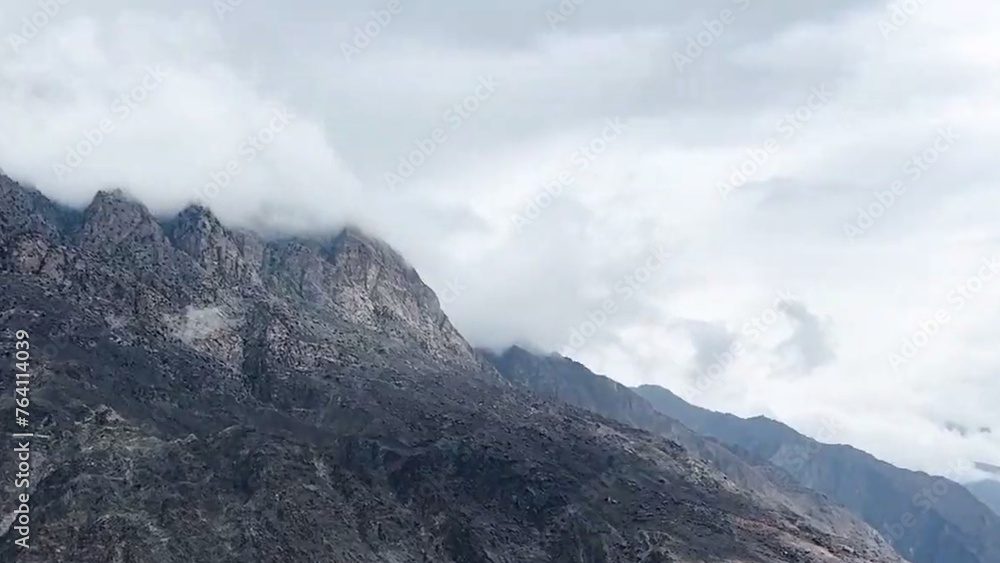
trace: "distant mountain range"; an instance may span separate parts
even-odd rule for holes
[[[980,502],[965,487],[947,479],[895,467],[851,446],[821,444],[778,422],[762,417],[747,419],[690,406],[668,390],[654,386],[643,386],[635,390],[656,408],[677,418],[696,431],[745,452],[748,456],[771,463],[800,484],[827,495],[860,516],[892,542],[898,552],[915,563],[974,562],[1000,562],[1000,517]]]
[[[542,395],[564,401],[677,440],[697,456],[707,459],[738,483],[757,491],[766,491],[769,499],[806,515],[820,509],[845,524],[846,517],[820,504],[825,497],[846,508],[891,541],[897,552],[914,563],[1000,563],[1000,517],[959,484],[927,474],[900,469],[849,446],[821,444],[776,421],[761,417],[746,419],[693,406],[662,387],[648,386],[631,389],[594,373],[581,364],[557,355],[542,356],[514,347],[501,354],[484,353],[503,376]],[[975,488],[986,501],[995,490],[992,483]],[[801,488],[819,495],[818,499],[801,492]]]

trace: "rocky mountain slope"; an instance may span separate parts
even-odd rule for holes
[[[413,268],[385,245],[351,229],[330,237],[269,239],[223,227],[207,210],[194,206],[171,218],[159,219],[120,193],[101,193],[83,212],[63,208],[0,175],[0,365],[12,366],[15,330],[27,331],[31,345],[31,548],[14,546],[15,466],[5,452],[0,469],[0,560],[34,563],[439,562],[897,562],[895,554],[873,552],[858,538],[830,533],[795,512],[764,504],[676,443],[567,405],[543,400],[505,382],[457,333]],[[14,425],[13,377],[0,377],[0,432],[26,431]]]
[[[668,438],[681,444],[693,455],[708,462],[739,486],[753,492],[761,504],[794,513],[828,533],[851,537],[864,544],[869,553],[884,553],[892,550],[886,541],[859,518],[815,492],[785,480],[769,466],[750,463],[719,442],[700,436],[676,420],[659,412],[643,398],[630,389],[608,378],[594,373],[582,364],[558,355],[541,355],[513,346],[499,355],[485,350],[480,352],[506,379],[541,396],[557,399]]]
[[[778,422],[762,417],[747,419],[699,408],[687,403],[669,391],[658,386],[643,386],[634,390],[659,411],[680,421],[695,431],[730,446],[748,460],[777,467],[793,481],[829,496],[861,517],[893,543],[896,551],[914,563],[1000,563],[1000,517],[981,503],[961,485],[944,478],[894,467],[852,447],[819,443]]]

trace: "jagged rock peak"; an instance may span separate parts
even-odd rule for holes
[[[78,212],[62,206],[50,200],[35,188],[21,184],[0,172],[0,240],[10,237],[15,237],[31,232],[53,240],[60,238],[62,232],[74,229],[79,221]]]
[[[191,204],[172,217],[163,222],[164,231],[174,244],[192,256],[196,256],[208,246],[221,244],[224,239],[228,238],[228,231],[208,207],[196,204]]]
[[[329,249],[335,252],[356,251],[371,255],[385,262],[394,263],[406,270],[414,270],[411,264],[399,253],[387,243],[380,239],[369,235],[360,228],[353,225],[347,225],[339,233],[330,240]]]
[[[202,268],[211,275],[220,275],[228,281],[254,284],[258,282],[264,251],[264,241],[256,235],[238,230],[227,229],[208,207],[193,203],[164,224],[164,230],[175,246],[196,260]]]
[[[554,361],[564,361],[572,363],[578,363],[554,351],[547,351],[529,344],[514,344],[503,351],[502,355],[507,356],[521,357]]]
[[[178,213],[172,220],[176,222],[182,222],[186,224],[201,225],[208,228],[217,228],[222,226],[221,222],[209,208],[201,204],[195,203],[187,206]]]
[[[126,224],[135,224],[141,222],[156,222],[154,218],[147,207],[139,200],[122,189],[114,189],[112,190],[101,190],[96,193],[91,202],[83,211],[86,222],[102,227]]]
[[[86,248],[107,252],[126,241],[142,241],[146,246],[150,243],[158,246],[165,244],[165,237],[158,223],[145,205],[121,189],[103,190],[98,192],[84,211],[84,222],[80,242]]]
[[[135,196],[121,188],[116,188],[107,190],[99,190],[93,198],[87,209],[98,209],[110,207],[132,208],[134,207],[148,213],[148,209]]]
[[[500,362],[513,365],[530,366],[534,369],[545,367],[551,367],[571,369],[588,369],[584,365],[555,351],[544,351],[529,345],[514,344],[499,352],[486,350],[480,351],[494,362]]]

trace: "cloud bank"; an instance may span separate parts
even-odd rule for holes
[[[851,443],[899,465],[942,473],[961,459],[1000,464],[1000,442],[994,434],[950,429],[998,427],[999,361],[995,354],[1000,296],[997,170],[1000,7],[971,0],[905,2],[752,0],[645,2],[623,6],[582,0],[481,2],[474,11],[456,1],[392,0],[361,6],[341,1],[167,0],[0,0],[0,167],[66,204],[84,206],[100,188],[123,187],[164,215],[201,200],[228,223],[305,232],[354,223],[397,246],[439,294],[456,325],[477,345],[498,347],[517,342],[566,353],[628,384],[654,383],[680,390],[702,405],[743,415],[771,415],[809,433],[831,417],[838,421],[838,441]],[[670,257],[652,268],[657,251]]]

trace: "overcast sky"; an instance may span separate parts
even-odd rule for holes
[[[455,324],[476,345],[498,347],[516,343],[564,353],[626,384],[658,383],[701,405],[742,415],[770,415],[814,436],[858,446],[898,465],[966,478],[948,468],[972,460],[1000,464],[1000,354],[1000,262],[1000,192],[996,186],[1000,125],[1000,5],[984,0],[929,0],[891,5],[869,0],[563,1],[522,0],[355,2],[307,0],[50,0],[49,16],[37,0],[0,0],[0,168],[67,204],[83,206],[100,187],[125,187],[162,215],[202,199],[230,224],[309,230],[355,223],[397,246],[438,293]]]

